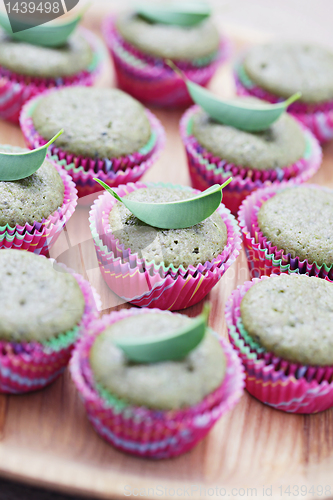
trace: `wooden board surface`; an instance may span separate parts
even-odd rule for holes
[[[104,442],[93,430],[87,419],[82,405],[67,372],[64,376],[44,390],[33,394],[13,397],[0,396],[0,475],[17,480],[69,492],[100,498],[122,498],[126,495],[154,498],[171,498],[177,496],[193,498],[213,498],[218,497],[245,498],[327,498],[333,495],[333,410],[312,416],[288,415],[265,406],[246,394],[236,408],[220,420],[206,439],[191,452],[179,458],[160,462],[147,461],[122,454]],[[79,206],[51,255],[66,263],[88,277],[101,295],[104,313],[118,307],[119,301],[106,287],[98,270],[88,227],[88,209]],[[159,180],[190,184],[184,152],[178,133],[179,112],[155,111],[167,131],[167,146],[161,158],[143,179],[155,181]],[[244,252],[237,261],[209,295],[212,305],[210,324],[219,334],[226,336],[224,305],[232,290],[249,278]],[[333,187],[333,143],[324,147],[324,161],[321,169],[312,181]],[[220,95],[230,95],[233,91],[230,66],[222,68],[213,80],[211,87]],[[17,127],[0,122],[0,143],[23,145],[22,135]],[[262,35],[232,28],[231,32],[237,50],[246,43],[261,41]],[[88,15],[87,25],[96,31],[102,14]],[[110,67],[101,80],[100,85],[114,84]],[[184,312],[192,317],[201,311],[202,303]]]

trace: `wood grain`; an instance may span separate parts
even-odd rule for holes
[[[64,376],[44,390],[33,394],[13,397],[0,396],[0,472],[2,476],[63,491],[102,498],[123,498],[125,492],[137,487],[137,493],[152,498],[152,488],[162,487],[168,490],[162,498],[174,497],[173,488],[189,488],[190,498],[203,498],[227,496],[234,498],[288,498],[284,491],[287,486],[325,487],[321,496],[316,489],[305,495],[295,495],[310,499],[330,497],[329,487],[333,490],[333,410],[312,416],[290,415],[271,409],[245,394],[237,407],[221,419],[206,439],[191,452],[179,458],[162,462],[147,461],[122,454],[105,443],[93,430],[87,419],[82,405],[67,372]],[[97,263],[89,232],[87,207],[80,205],[50,254],[88,277],[101,296],[103,313],[129,305],[123,303],[107,288],[97,268]],[[154,110],[167,131],[167,145],[162,157],[145,176],[145,180],[160,180],[189,184],[184,151],[178,133],[178,124],[182,112]],[[224,313],[225,301],[235,287],[249,278],[244,252],[209,295],[212,305],[210,324],[219,334],[226,336]],[[312,181],[333,187],[333,143],[324,148],[324,165]],[[229,96],[233,91],[230,65],[219,70],[211,85],[215,92]],[[238,51],[246,43],[261,41],[264,35],[234,28],[229,30]],[[20,129],[2,122],[0,126],[0,142],[21,145],[23,141]],[[87,18],[87,25],[97,32],[103,13],[96,10]],[[112,72],[109,67],[99,84],[104,86],[113,84]],[[192,317],[201,311],[201,303],[184,312]],[[185,490],[179,490],[178,495],[186,496]]]

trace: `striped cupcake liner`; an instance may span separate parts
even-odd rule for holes
[[[79,274],[72,273],[81,288],[85,302],[84,312],[80,322],[73,330],[63,333],[56,338],[44,343],[32,342],[17,343],[12,342],[0,341],[0,393],[15,394],[21,394],[37,390],[43,388],[52,382],[62,374],[69,361],[75,343],[83,334],[88,328],[90,322],[98,317],[97,307],[100,303],[98,295],[92,289],[89,283],[82,278]],[[72,272],[63,265],[60,266],[67,272]]]
[[[293,165],[280,169],[265,171],[258,171],[231,164],[220,158],[213,155],[203,148],[192,134],[192,118],[199,108],[198,106],[193,106],[183,114],[180,124],[180,132],[187,156],[189,170],[193,187],[200,190],[204,190],[215,184],[221,184],[232,175],[233,180],[223,191],[223,203],[232,213],[236,214],[242,201],[255,190],[266,185],[278,185],[285,180],[292,184],[300,184],[312,177],[319,169],[322,159],[322,152],[317,140],[309,130],[302,126],[306,141],[306,150],[303,157]]]
[[[64,226],[73,214],[77,203],[77,190],[70,176],[59,166],[56,163],[52,162],[59,174],[64,184],[64,198],[62,206],[58,208],[55,212],[41,222],[36,222],[32,225],[27,223],[23,226],[17,225],[13,228],[8,225],[0,227],[0,249],[8,249],[10,248],[29,251],[37,254],[46,255],[54,244],[59,236]]]
[[[75,183],[80,197],[86,196],[101,190],[100,185],[94,181],[94,177],[98,177],[112,188],[119,185],[139,180],[157,160],[165,144],[165,132],[163,127],[159,120],[149,110],[145,110],[151,126],[152,132],[150,140],[141,150],[126,156],[112,159],[99,159],[87,158],[69,153],[54,145],[50,146],[49,151],[52,159],[67,171]],[[20,126],[27,145],[30,149],[34,149],[46,144],[47,141],[38,133],[34,126],[32,118],[33,113],[40,99],[45,97],[52,90],[46,92],[42,95],[38,96],[26,103],[22,110],[20,118]]]
[[[297,101],[289,106],[288,111],[309,129],[318,140],[321,143],[327,142],[333,138],[333,100],[318,104],[308,104]],[[237,94],[243,96],[252,96],[274,103],[279,102],[284,99],[267,91],[253,83],[245,73],[244,69],[241,66],[236,68],[234,74],[236,86]]]
[[[241,241],[237,223],[229,210],[222,205],[218,208],[218,213],[226,225],[228,237],[227,243],[221,254],[212,260],[197,266],[181,267],[166,266],[162,263],[157,265],[154,261],[149,262],[124,247],[111,231],[108,220],[109,214],[116,201],[109,193],[103,193],[95,202],[90,213],[90,227],[94,241],[98,261],[104,279],[108,285],[115,293],[126,301],[142,307],[158,307],[162,309],[178,310],[195,304],[208,294],[230,266],[234,263],[239,254],[241,247]],[[156,183],[139,183],[119,187],[115,190],[121,197],[137,189],[155,186],[174,187],[193,190],[187,187],[170,184]]]
[[[241,327],[240,304],[246,292],[254,285],[264,279],[268,279],[266,275],[259,279],[255,278],[236,289],[229,298],[226,305],[225,314],[230,341],[240,357],[244,366],[246,374],[246,389],[255,398],[268,405],[285,412],[306,414],[320,412],[333,407],[333,367],[312,367],[291,363],[250,343],[248,334],[244,336],[244,326]],[[273,274],[269,279],[277,277]]]
[[[115,27],[115,20],[113,16],[106,19],[103,25],[104,37],[114,63],[119,87],[139,100],[148,104],[163,107],[180,107],[189,105],[193,102],[182,79],[177,76],[165,63],[163,59],[149,57],[124,40]],[[177,62],[191,81],[203,86],[207,85],[219,66],[229,57],[231,50],[231,42],[224,36],[221,41],[219,51],[211,58],[190,63],[183,61]]]
[[[88,69],[70,77],[60,77],[55,79],[30,77],[13,73],[6,68],[0,67],[0,118],[18,124],[20,113],[23,106],[30,99],[50,88],[59,88],[67,86],[83,85],[84,86],[92,86],[99,76],[102,70],[105,57],[105,51],[103,46],[99,39],[91,32],[81,27],[80,31],[87,40],[93,49],[93,60]]]
[[[310,264],[307,259],[302,261],[299,257],[288,254],[274,246],[265,238],[258,225],[258,212],[263,203],[282,190],[292,187],[289,183],[283,183],[279,186],[268,186],[253,193],[244,201],[240,208],[238,215],[239,224],[241,229],[251,277],[255,277],[268,276],[272,274],[289,273],[305,274],[322,278],[327,278],[333,282],[333,265],[329,266],[325,264],[319,265],[315,262]],[[324,187],[312,185],[307,185],[307,187],[315,187],[322,190],[332,191]]]
[[[204,398],[202,402],[192,407],[181,410],[164,411],[129,405],[113,396],[104,394],[95,384],[89,361],[90,350],[97,336],[110,325],[124,318],[134,315],[161,312],[159,309],[145,310],[135,308],[112,313],[91,324],[89,331],[76,346],[70,365],[70,369],[73,380],[81,396],[90,421],[98,433],[106,440],[121,451],[148,458],[161,459],[174,457],[190,450],[201,440],[205,437],[216,421],[235,406],[242,395],[244,384],[244,375],[241,363],[234,349],[225,340],[219,339],[227,360],[227,369],[225,377],[221,385],[212,393]],[[165,311],[164,314],[172,314]]]

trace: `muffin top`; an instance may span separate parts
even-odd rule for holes
[[[9,341],[22,342],[36,341],[41,342],[51,339],[74,328],[80,322],[84,309],[84,298],[81,290],[75,278],[66,272],[52,261],[32,253],[20,250],[10,250],[0,250],[0,301],[1,305],[0,318],[0,339]]]
[[[78,33],[73,34],[68,40],[66,44],[61,47],[57,48],[44,47],[13,40],[2,29],[0,32],[0,66],[1,66],[17,74],[45,78],[55,78],[69,76],[76,74],[88,68],[92,61],[93,55],[91,47],[85,38]]]
[[[200,263],[212,260],[220,254],[227,242],[227,229],[222,219],[216,212],[199,224],[185,229],[161,229],[150,226],[138,219],[127,209],[123,203],[117,202],[112,209],[109,216],[110,227],[113,234],[125,248],[130,248],[132,254],[136,253],[147,262],[154,260],[156,264],[164,263],[165,267],[171,264],[175,267],[182,266],[186,268],[190,265],[196,266]],[[191,190],[178,188],[154,187],[137,189],[125,196],[125,199],[154,203],[169,202],[191,198],[196,195]]]
[[[267,44],[255,46],[249,49],[244,61],[244,68],[246,73],[255,84],[274,94],[287,98],[298,91],[302,93],[301,101],[309,103],[318,103],[333,99],[333,52],[322,47],[306,43],[292,42],[273,42]]]
[[[44,139],[49,140],[63,127],[64,133],[56,140],[56,145],[66,151],[74,154],[97,159],[114,158],[134,153],[147,144],[151,135],[151,127],[144,108],[139,102],[127,94],[117,89],[78,87],[68,87],[50,93],[39,100],[33,113],[32,118],[35,128]]]
[[[265,237],[275,246],[279,249],[283,249],[285,254],[290,253],[293,258],[297,256],[302,261],[306,259],[311,263],[316,262],[319,266],[325,263],[328,267],[333,264],[333,191],[326,191],[313,187],[294,187],[279,192],[262,204],[258,213],[258,224]]]
[[[150,22],[135,14],[135,13],[120,15],[116,22],[116,26],[121,35],[126,41],[134,46],[147,55],[154,56],[160,58],[169,58],[174,60],[189,61],[211,56],[219,49],[219,34],[217,29],[210,19],[206,20],[194,26],[187,27]]]
[[[42,166],[32,175],[24,179],[15,181],[0,181],[0,227],[8,225],[13,228],[17,225],[23,226],[27,223],[32,225],[36,222],[42,222],[42,220],[47,218],[63,204],[64,196],[64,184],[59,174],[53,165],[49,161],[45,160]],[[13,152],[26,151],[25,149],[14,147],[0,147],[0,151]]]
[[[259,282],[252,286],[244,296],[241,303],[241,318],[245,329],[254,340],[268,351],[288,361],[305,365],[322,366],[333,365],[333,284],[320,278],[309,277],[305,275],[288,275],[282,274]]]
[[[199,110],[193,117],[192,133],[199,143],[207,150],[220,158],[236,165],[251,169],[262,170],[276,169],[292,165],[305,155],[306,144],[304,134],[301,128],[294,118],[285,113],[265,131],[257,132],[249,132],[240,130],[236,128],[218,123],[202,110]],[[260,101],[251,97],[251,101]],[[244,101],[250,101],[247,97]]]
[[[123,319],[109,327],[96,338],[90,353],[90,362],[95,381],[112,394],[130,404],[163,410],[179,409],[197,404],[220,385],[224,377],[226,368],[226,359],[218,339],[208,331],[201,343],[182,360],[145,364],[141,364],[130,362],[122,351],[113,343],[115,339],[130,337],[135,338],[142,338],[150,336],[158,337],[174,332],[183,327],[187,326],[192,320],[186,316],[180,315],[172,315],[161,311],[160,313],[140,314]]]

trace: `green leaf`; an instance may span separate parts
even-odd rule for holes
[[[210,117],[220,123],[234,127],[238,129],[250,132],[257,132],[265,130],[271,126],[286,110],[288,106],[301,97],[301,93],[298,92],[285,101],[273,104],[263,101],[253,102],[240,99],[232,99],[224,100],[215,96],[210,91],[199,85],[187,79],[183,72],[177,68],[171,60],[166,60],[167,64],[178,73],[185,82],[188,90],[194,102],[200,106]]]
[[[155,4],[151,3],[141,3],[136,5],[136,10],[139,15],[149,21],[163,24],[183,26],[192,26],[199,23],[211,15],[211,8],[207,3],[198,1],[185,0],[185,1]]]
[[[74,18],[67,22],[61,24],[56,22],[48,23],[50,22],[37,26],[32,26],[32,23],[28,23],[20,22],[20,31],[13,33],[9,19],[7,14],[0,12],[0,25],[10,37],[16,40],[46,47],[59,47],[65,44],[70,35],[72,34],[81,20],[87,8],[86,6],[83,11]]]
[[[232,181],[232,176],[222,185],[217,184],[192,198],[179,201],[160,203],[150,203],[135,201],[122,198],[116,193],[104,182],[96,178],[94,180],[98,183],[120,202],[122,202],[130,212],[142,221],[151,226],[164,229],[178,229],[191,227],[206,219],[215,212],[221,203],[222,199],[222,189]]]
[[[46,144],[37,149],[23,152],[13,153],[0,152],[0,181],[14,181],[26,178],[30,176],[34,173],[41,167],[45,160],[48,148],[64,131],[63,129]]]
[[[140,339],[136,338],[127,338],[120,340],[115,340],[115,345],[123,351],[129,360],[139,363],[153,363],[165,361],[179,360],[185,357],[194,349],[199,345],[205,336],[210,309],[210,303],[205,303],[202,314],[191,321],[189,325],[173,333],[157,337],[148,337]]]

